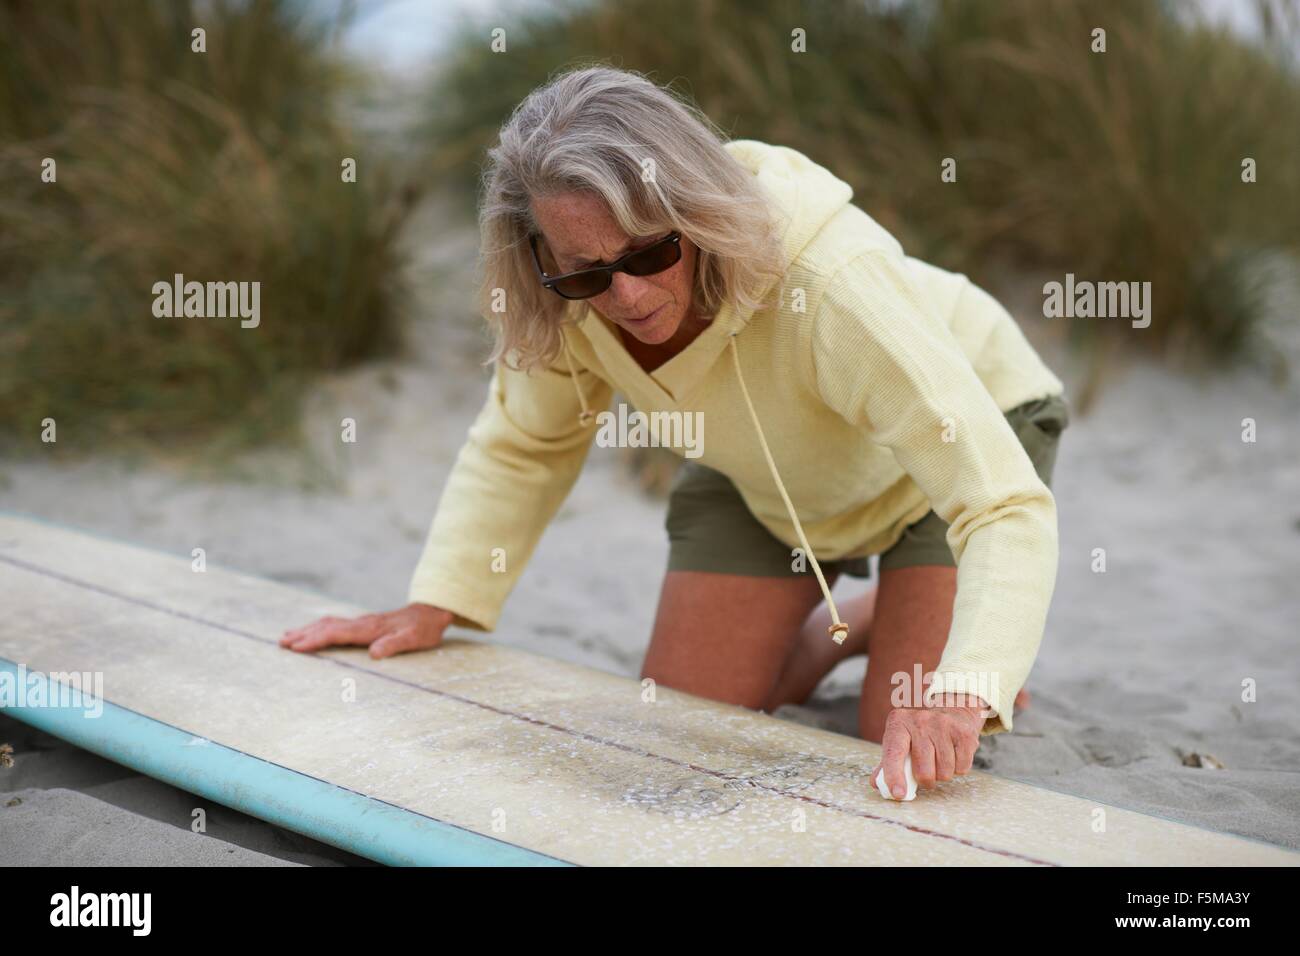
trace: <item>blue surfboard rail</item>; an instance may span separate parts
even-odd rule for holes
[[[38,682],[41,704],[0,706],[8,715],[94,753],[182,789],[382,864],[416,866],[568,866],[572,864],[391,804],[206,739],[107,700],[96,701],[97,716],[87,715],[85,707],[56,702],[66,697],[47,675],[0,657],[0,674],[10,674],[14,684]]]

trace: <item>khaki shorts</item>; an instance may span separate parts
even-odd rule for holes
[[[754,576],[794,577],[811,572],[792,569],[791,549],[775,537],[753,517],[729,478],[719,472],[688,459],[680,468],[671,488],[665,526],[671,543],[668,570],[699,571]],[[1069,422],[1068,402],[1061,396],[1052,396],[1025,403],[1004,413],[1043,482],[1050,486],[1060,435]],[[880,556],[880,570],[917,565],[956,565],[946,539],[948,524],[932,511],[906,528],[900,539]],[[824,573],[836,571],[859,578],[870,578],[870,555],[821,563]]]

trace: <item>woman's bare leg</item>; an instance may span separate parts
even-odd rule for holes
[[[827,675],[843,660],[856,655],[869,653],[869,642],[878,587],[874,584],[863,593],[836,604],[842,621],[849,625],[849,633],[843,645],[835,643],[827,631],[832,622],[828,606],[823,602],[812,612],[801,629],[799,637],[785,663],[781,676],[765,709],[771,711],[786,703],[803,704]]]
[[[693,694],[761,710],[767,704],[804,623],[822,598],[819,586],[812,576],[772,578],[687,571],[669,571],[664,579],[651,641],[642,670],[642,677]]]
[[[642,677],[700,696],[769,711],[785,703],[803,703],[838,662],[856,654],[869,654],[860,707],[860,732],[866,739],[879,741],[893,688],[889,680],[897,670],[911,675],[913,662],[922,664],[922,675],[936,667],[947,639],[955,594],[956,568],[925,566],[883,572],[879,584],[837,605],[851,632],[843,645],[836,645],[826,632],[831,619],[814,578],[766,578],[698,572],[668,572],[664,580],[650,646],[642,670]],[[1015,702],[1018,709],[1029,702],[1023,690]],[[827,584],[833,584],[837,575],[831,572]],[[878,649],[876,633],[884,634]]]

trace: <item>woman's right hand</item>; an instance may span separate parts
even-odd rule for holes
[[[325,647],[340,645],[369,645],[371,658],[378,659],[401,653],[436,648],[442,643],[444,629],[451,623],[454,615],[450,611],[427,604],[413,603],[401,609],[352,618],[324,617],[302,628],[286,631],[279,642],[280,646],[301,652],[313,652]]]

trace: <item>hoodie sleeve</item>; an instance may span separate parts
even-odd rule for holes
[[[872,250],[850,261],[831,277],[811,323],[811,351],[816,389],[828,405],[894,453],[897,461],[929,499],[933,509],[949,526],[946,539],[957,562],[957,591],[947,644],[925,699],[944,692],[969,692],[985,698],[997,714],[986,719],[981,735],[1011,730],[1013,698],[1026,681],[1041,642],[1059,563],[1055,498],[1039,477],[1014,432],[945,324],[930,309],[898,252]]]
[[[591,371],[578,367],[572,377],[560,356],[549,367],[526,373],[497,362],[486,399],[458,454],[439,501],[426,543],[410,584],[408,600],[438,606],[456,614],[452,623],[475,630],[492,631],[502,608],[546,528],[574,484],[586,460],[598,426],[595,420],[584,426],[579,424],[580,403],[574,385],[582,389],[593,411],[608,408],[613,389]]]

